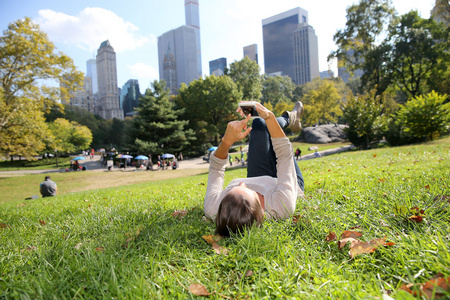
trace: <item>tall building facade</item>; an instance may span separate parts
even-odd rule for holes
[[[220,76],[224,75],[225,69],[227,66],[227,59],[222,57],[222,58],[217,59],[209,62],[210,75]]]
[[[94,59],[90,59],[86,62],[87,70],[87,76],[91,77],[92,79],[92,93],[95,94],[98,92],[97,70],[96,61],[95,59]]]
[[[186,26],[190,26],[190,27],[194,28],[196,34],[197,68],[198,73],[197,76],[202,78],[202,69],[201,48],[200,29],[199,6],[199,0],[185,0],[185,16]]]
[[[113,48],[108,40],[103,42],[102,42],[96,56],[97,77],[98,83],[98,98],[95,107],[95,113],[106,119],[110,119],[114,118],[121,119],[125,118],[122,110],[119,105],[119,98],[117,78],[117,74],[116,55]]]
[[[71,106],[75,106],[91,112],[94,113],[93,93],[92,92],[92,78],[89,76],[85,76],[83,82],[83,88],[79,90],[76,91],[70,99],[69,103],[67,103]]]
[[[158,37],[158,51],[159,73],[160,80],[165,80],[172,95],[177,95],[182,82],[188,84],[193,80],[197,79],[202,76],[201,52],[200,43],[199,5],[197,0],[185,0],[185,8],[186,24],[177,28],[164,33]]]
[[[299,85],[302,85],[320,76],[318,56],[318,40],[313,28],[309,25],[303,23],[297,26],[299,27],[293,32],[294,38],[294,82]]]
[[[138,80],[134,79],[129,79],[124,85],[121,90],[120,95],[120,108],[122,108],[125,116],[131,116],[135,115],[134,109],[138,106],[141,95]]]
[[[245,58],[246,56],[253,61],[255,61],[258,65],[258,55],[257,44],[254,44],[246,46],[243,49],[243,54]]]
[[[299,7],[287,11],[263,20],[262,19],[265,73],[269,75],[276,74],[290,77],[295,84],[303,84],[319,76],[318,51],[317,37],[312,26],[308,26],[308,12]]]
[[[196,35],[195,30],[191,27],[182,25],[183,26],[165,33],[158,38],[159,75],[160,79],[164,79],[166,82],[171,94],[176,95],[182,83],[188,84],[192,81],[198,79],[196,41]]]

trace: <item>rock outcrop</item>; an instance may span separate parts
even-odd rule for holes
[[[328,125],[321,125],[313,127],[307,127],[302,129],[301,135],[293,140],[296,141],[300,141],[308,143],[317,144],[324,144],[328,143],[339,142],[348,140],[348,138],[344,131],[347,126],[343,125],[337,125],[332,124]]]

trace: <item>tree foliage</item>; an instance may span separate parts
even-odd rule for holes
[[[375,91],[371,91],[371,92],[353,97],[351,97],[344,107],[343,112],[344,117],[347,121],[348,127],[346,131],[350,140],[354,145],[365,149],[369,148],[370,143],[381,137],[382,133],[385,129],[386,124],[386,120],[383,114],[384,106],[380,104],[379,96],[375,96]]]
[[[285,102],[286,103],[291,103],[293,98],[293,94],[296,87],[289,76],[270,76],[264,75],[262,83],[262,97],[261,101],[265,106],[269,101],[274,107],[279,103]]]
[[[450,103],[443,104],[448,96],[446,95],[440,95],[433,91],[432,92],[422,96],[417,96],[403,105],[400,105],[400,109],[397,114],[397,124],[407,133],[417,138],[427,137],[429,140],[433,140],[433,137],[438,135],[447,130],[450,123]]]
[[[261,79],[259,66],[256,62],[251,60],[246,56],[242,60],[234,62],[230,64],[229,75],[237,85],[238,91],[242,93],[242,99],[246,101],[250,101],[259,100],[261,97],[262,80]]]
[[[43,114],[48,111],[54,106],[69,100],[70,92],[76,89],[82,83],[82,73],[77,71],[71,59],[62,53],[55,53],[55,47],[48,39],[46,34],[41,31],[37,25],[32,23],[28,17],[11,23],[0,38],[0,87],[1,91],[0,114],[0,139],[2,143],[0,155],[7,157],[14,155],[21,155],[30,159],[46,146],[40,138],[49,134]],[[55,81],[61,87],[54,87]]]
[[[304,96],[303,101],[305,113],[303,119],[305,124],[313,124],[320,123],[337,122],[338,117],[342,115],[342,111],[340,105],[342,97],[339,95],[338,91],[332,82],[327,80],[322,80],[317,89],[309,90]]]
[[[138,114],[133,120],[133,130],[132,135],[136,149],[142,154],[150,154],[166,152],[174,154],[183,150],[195,139],[194,133],[191,129],[185,130],[188,121],[178,119],[183,110],[176,110],[173,103],[169,101],[169,92],[164,81],[154,81],[151,88],[147,89],[144,96],[140,98],[139,105],[136,110]]]
[[[221,76],[217,77],[212,75],[203,79],[201,78],[190,83],[189,86],[182,85],[179,95],[176,100],[177,106],[184,109],[183,118],[190,121],[188,127],[192,129],[196,132],[197,140],[192,146],[200,152],[204,152],[203,144],[213,144],[217,146],[219,142],[219,138],[225,131],[228,122],[238,117],[235,112],[242,95],[238,90],[237,86],[229,76]]]
[[[450,59],[450,53],[449,30],[446,30],[432,19],[422,19],[415,10],[401,16],[396,23],[391,26],[389,32],[389,41],[392,45],[392,51],[391,55],[392,59],[388,65],[392,70],[393,80],[397,86],[411,98],[421,94],[427,91],[427,83],[430,79],[432,74],[441,74],[440,78],[445,78],[442,76],[448,69],[448,63]]]
[[[81,125],[76,122],[61,118],[58,118],[53,122],[48,125],[52,133],[53,138],[51,142],[47,147],[50,150],[56,150],[60,152],[72,152],[89,148],[92,141],[92,134],[90,130],[85,126]]]

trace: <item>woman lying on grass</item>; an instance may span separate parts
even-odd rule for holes
[[[256,109],[260,117],[253,120],[252,127],[246,127],[250,118],[250,114],[242,120],[229,122],[224,136],[217,150],[211,155],[208,180],[204,206],[205,215],[216,220],[216,233],[222,236],[229,236],[256,222],[259,226],[263,221],[265,214],[267,218],[288,218],[295,210],[297,196],[303,196],[304,182],[302,174],[294,158],[292,145],[282,129],[286,127],[297,133],[302,129],[300,119],[303,113],[303,107],[301,102],[297,102],[292,112],[286,112],[280,117],[276,118],[272,112],[259,103],[256,103]],[[223,189],[225,167],[228,161],[228,151],[232,145],[246,137],[250,132],[248,159],[247,178],[233,179],[227,187]],[[239,108],[240,113],[244,117],[243,111]]]

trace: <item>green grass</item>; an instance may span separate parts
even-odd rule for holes
[[[52,158],[44,159],[41,158],[34,161],[20,160],[8,161],[0,161],[0,171],[6,171],[21,170],[25,169],[30,170],[38,170],[57,169],[56,158]],[[71,157],[58,157],[58,164],[59,168],[66,168],[70,167],[70,163]]]
[[[215,299],[233,298],[242,299],[324,299],[380,299],[387,291],[394,299],[413,299],[410,295],[398,289],[403,283],[423,283],[438,273],[450,276],[450,208],[448,202],[433,200],[438,195],[450,195],[450,147],[448,139],[440,142],[406,147],[380,149],[362,152],[354,151],[307,161],[298,161],[306,182],[306,198],[298,199],[296,213],[300,220],[295,224],[292,219],[268,221],[260,228],[253,228],[240,236],[217,242],[229,250],[229,256],[217,255],[201,236],[214,233],[214,225],[203,218],[203,201],[207,179],[206,174],[160,181],[60,195],[56,197],[25,201],[12,200],[0,204],[0,222],[9,226],[0,230],[0,299],[56,298],[95,299],[189,299],[196,298],[187,289],[191,283],[202,283]],[[329,230],[338,234],[353,227],[359,227],[363,241],[384,237],[395,245],[391,247],[381,247],[371,254],[364,254],[350,259],[347,246],[340,252],[335,242],[325,242]],[[394,213],[395,206],[418,207],[425,210],[423,223],[407,221],[408,214]],[[245,168],[226,171],[226,184],[232,179],[245,176]],[[178,220],[171,215],[176,210],[188,210],[187,215]],[[249,269],[253,276],[243,276]]]

